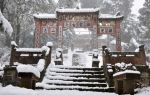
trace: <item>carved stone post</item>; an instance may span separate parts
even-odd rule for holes
[[[46,68],[51,62],[51,56],[53,43],[51,42],[47,42],[46,46],[49,48],[49,52],[47,56],[46,55],[47,58],[47,60],[46,65],[47,65]]]
[[[12,40],[11,45],[11,52],[10,61],[10,65],[15,65],[13,63],[15,59],[15,54],[17,45],[14,40],[13,42]]]

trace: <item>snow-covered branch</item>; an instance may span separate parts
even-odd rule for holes
[[[7,19],[5,18],[1,12],[0,10],[0,22],[2,25],[3,30],[5,33],[6,31],[8,35],[11,36],[13,31],[13,29],[11,25]]]

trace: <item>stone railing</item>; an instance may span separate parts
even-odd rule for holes
[[[18,81],[19,78],[19,86],[27,88],[31,88],[34,89],[35,87],[35,83],[42,80],[45,74],[46,70],[46,69],[51,62],[51,58],[52,44],[51,42],[48,42],[45,47],[44,45],[42,48],[18,48],[16,43],[13,40],[11,43],[12,48],[11,51],[10,62],[9,66],[5,66],[4,74],[3,79],[3,86],[5,86],[12,83],[12,81]],[[16,86],[18,82],[16,82],[15,84]],[[9,83],[7,81],[8,79]],[[14,68],[16,69],[11,69]],[[9,80],[12,79],[14,80]]]
[[[113,86],[113,75],[112,77],[113,73],[115,73],[116,72],[114,67],[116,63],[122,63],[122,62],[126,64],[130,63],[134,65],[136,68],[137,66],[137,70],[140,71],[142,76],[141,75],[141,80],[147,80],[148,80],[149,76],[148,77],[149,72],[148,74],[148,69],[146,63],[146,58],[145,54],[144,45],[140,45],[142,46],[139,46],[139,50],[135,52],[117,52],[117,51],[115,52],[109,51],[106,46],[101,47],[103,48],[102,55],[103,53],[103,60],[104,70],[105,76],[109,85],[109,86]],[[108,72],[109,66],[108,66],[109,64],[112,65],[112,70],[115,70],[112,72]],[[147,81],[146,82],[144,81],[141,82],[146,85],[147,84],[148,86],[149,82]],[[146,70],[141,70],[144,69]]]
[[[140,45],[142,46],[139,46],[139,51],[135,52],[112,52],[108,50],[106,46],[103,46],[103,64],[107,64],[108,63],[114,65],[116,63],[121,63],[122,62],[127,63],[131,63],[136,66],[141,65],[146,65],[146,57],[144,47],[144,45]]]

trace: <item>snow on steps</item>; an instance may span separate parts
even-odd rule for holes
[[[69,77],[67,76],[71,77],[75,77],[79,78],[80,77],[93,78],[103,78],[104,76],[104,74],[87,74],[77,73],[79,74],[75,73],[64,73],[66,74],[62,73],[57,73],[53,72],[55,73],[52,72],[50,73],[48,73],[49,76],[54,76],[58,75],[56,76],[60,75],[65,77]],[[47,75],[47,74],[46,74],[46,75]]]
[[[73,90],[86,91],[94,91],[107,92],[109,90],[108,87],[92,87],[78,86],[73,86],[75,85],[71,86],[66,86],[62,85],[56,86],[58,85],[53,85],[45,84],[44,87],[45,89],[50,90]]]
[[[82,78],[84,77],[78,78],[74,77],[62,76],[46,76],[47,79],[54,80],[61,80],[68,81],[81,82],[98,82],[102,83],[106,82],[105,79],[106,78]]]
[[[68,67],[60,66],[56,66],[54,67],[50,67],[48,68],[44,78],[42,82],[36,84],[37,88],[38,89],[42,88],[50,90],[73,90],[90,91],[100,91],[102,92],[109,91],[109,88],[106,82],[106,80],[104,76],[103,69],[104,68],[91,68],[75,67]]]

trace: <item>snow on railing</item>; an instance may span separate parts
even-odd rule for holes
[[[33,73],[36,77],[40,78],[40,73],[38,69],[30,65],[18,65],[17,68],[17,72],[20,73]]]
[[[138,71],[129,70],[125,70],[125,71],[118,72],[114,74],[113,73],[113,77],[124,74],[140,74],[140,72]]]
[[[45,65],[45,59],[40,59],[37,64],[37,68],[41,73],[44,69]]]

